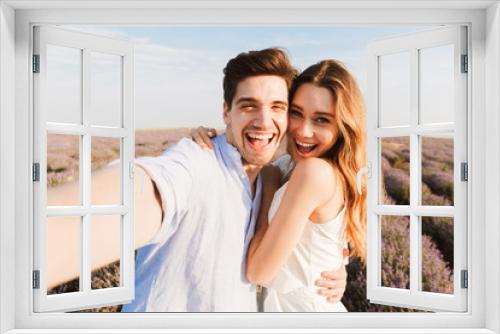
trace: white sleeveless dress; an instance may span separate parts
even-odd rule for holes
[[[346,244],[343,238],[345,208],[333,220],[319,224],[308,221],[301,238],[287,261],[282,267],[273,281],[266,285],[263,294],[264,299],[263,306],[264,312],[348,312],[340,301],[333,304],[327,302],[325,297],[318,293],[320,287],[315,286],[315,281],[320,278],[321,272],[327,270],[335,270],[345,263],[343,259],[342,251]],[[269,210],[269,224],[277,211],[288,184],[288,181],[276,192]]]

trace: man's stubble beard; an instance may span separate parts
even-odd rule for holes
[[[250,159],[246,157],[245,150],[245,143],[242,137],[241,148],[238,147],[234,138],[234,134],[232,130],[231,124],[226,125],[226,138],[228,143],[237,149],[241,157],[242,164],[245,169],[249,168],[252,169],[260,169],[267,165],[271,163],[273,157],[276,152],[277,148],[276,149],[271,157],[264,162],[258,161],[254,161],[257,159]],[[280,143],[283,138],[282,136]]]

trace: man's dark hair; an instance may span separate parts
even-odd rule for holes
[[[241,53],[229,61],[223,71],[224,75],[223,83],[224,95],[224,100],[230,109],[239,82],[249,77],[264,75],[274,75],[283,78],[287,85],[289,91],[293,81],[299,72],[292,66],[286,53],[282,50],[278,48],[268,48],[258,51],[252,51]]]

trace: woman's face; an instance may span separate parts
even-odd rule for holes
[[[308,83],[299,86],[291,103],[289,110],[288,131],[287,129],[288,141],[288,151],[293,159],[297,161],[304,158],[321,156],[331,148],[335,144],[338,133],[336,122],[334,106],[334,98],[328,89]]]

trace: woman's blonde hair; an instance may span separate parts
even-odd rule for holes
[[[360,257],[364,262],[366,258],[366,191],[358,194],[356,181],[357,172],[366,164],[365,133],[365,109],[362,96],[356,81],[349,72],[340,62],[333,60],[324,60],[303,71],[295,80],[290,93],[290,102],[295,93],[302,84],[309,83],[328,89],[333,95],[335,106],[335,120],[338,131],[338,137],[333,147],[321,157],[328,159],[337,168],[344,187],[344,192],[346,211],[345,217],[346,225],[346,237],[351,249],[351,255]]]

